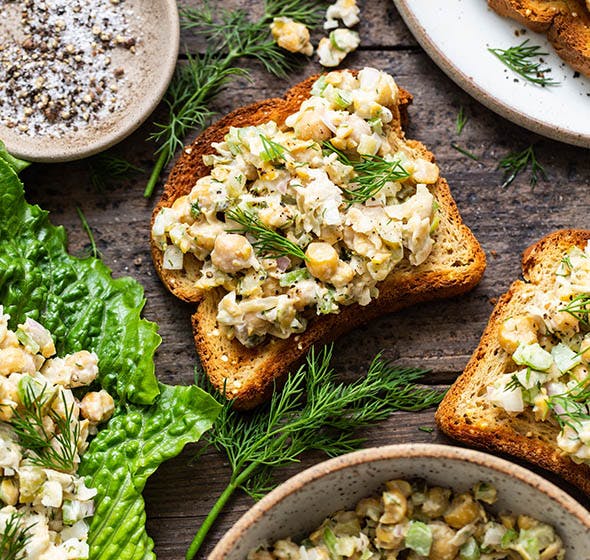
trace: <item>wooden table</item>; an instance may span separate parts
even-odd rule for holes
[[[423,141],[435,154],[464,218],[485,249],[489,265],[483,281],[472,293],[460,298],[422,305],[382,318],[336,342],[336,369],[350,378],[363,372],[374,355],[380,350],[395,363],[432,369],[427,383],[444,387],[451,383],[462,370],[478,342],[495,300],[520,273],[520,253],[544,234],[563,227],[590,227],[590,159],[587,151],[539,137],[503,119],[463,92],[432,62],[414,40],[390,0],[361,0],[362,18],[359,31],[364,45],[345,61],[347,67],[360,68],[368,64],[392,73],[400,85],[415,94],[407,136]],[[104,260],[116,276],[131,275],[144,286],[147,299],[144,316],[159,323],[163,342],[156,356],[157,373],[164,383],[191,384],[196,360],[190,329],[191,306],[179,302],[165,290],[153,270],[148,243],[150,215],[156,199],[146,200],[142,196],[147,174],[100,192],[90,184],[85,162],[57,165],[35,165],[23,174],[28,199],[51,211],[54,223],[64,225],[69,233],[70,249],[75,255],[87,252],[89,245],[75,209],[83,209]],[[182,558],[194,532],[226,484],[229,472],[225,458],[211,449],[192,465],[196,447],[189,447],[182,455],[166,464],[152,477],[145,492],[149,532],[155,540],[158,558],[169,560]],[[215,108],[222,114],[250,102],[277,95],[320,68],[314,61],[287,81],[271,79],[257,65],[243,62],[252,71],[253,81],[238,78],[220,96]],[[439,433],[421,431],[419,427],[434,427],[433,410],[420,413],[400,413],[365,432],[367,446],[407,442],[451,442]],[[518,177],[509,188],[501,189],[502,173],[496,169],[499,159],[511,151],[523,149],[535,142],[538,158],[545,166],[549,178],[531,190],[528,173]],[[142,128],[117,148],[131,161],[148,169],[153,165],[153,146],[146,141],[151,122],[165,115],[161,106]],[[200,557],[204,558],[231,524],[252,505],[252,500],[238,492],[214,527]],[[280,481],[324,458],[318,453],[277,474]],[[246,5],[254,14],[260,9],[256,0],[223,0],[222,6]],[[191,35],[184,32],[180,42],[195,54],[203,46]],[[460,106],[469,118],[461,137],[456,136],[455,123]],[[476,163],[450,147],[454,140],[481,158]],[[581,493],[561,482],[562,486],[582,501]]]

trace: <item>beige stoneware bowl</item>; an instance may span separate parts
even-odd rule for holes
[[[10,153],[17,157],[30,161],[47,162],[59,162],[81,159],[103,151],[122,140],[134,131],[148,118],[164,95],[175,69],[179,45],[179,17],[175,0],[126,0],[121,6],[132,11],[133,15],[130,19],[130,31],[138,40],[135,53],[120,49],[113,53],[113,68],[120,66],[125,69],[125,82],[119,87],[120,107],[115,112],[93,124],[57,137],[45,135],[28,135],[0,124],[0,138]],[[23,38],[19,34],[19,4],[3,6],[6,12],[0,20],[0,46],[11,37],[20,42]]]
[[[566,543],[568,560],[590,560],[590,513],[566,493],[541,477],[517,465],[484,453],[451,446],[424,444],[405,444],[367,449],[323,462],[289,479],[259,502],[240,519],[221,540],[210,555],[208,560],[244,560],[248,552],[264,541],[270,541],[287,536],[301,537],[317,527],[326,516],[340,509],[353,507],[360,498],[374,494],[385,481],[396,478],[423,478],[431,483],[465,491],[478,481],[490,482],[498,489],[499,500],[492,509],[496,511],[510,510],[516,513],[525,513],[555,526]]]

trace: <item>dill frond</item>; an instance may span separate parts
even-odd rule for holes
[[[236,207],[226,212],[226,217],[242,226],[242,228],[230,231],[241,233],[249,233],[255,240],[252,244],[255,250],[265,257],[276,258],[284,256],[293,257],[305,260],[307,258],[302,248],[276,231],[262,223],[257,215],[252,211]]]
[[[213,114],[209,105],[233,76],[249,76],[248,71],[237,66],[237,61],[242,58],[256,59],[269,73],[281,78],[286,77],[306,59],[301,55],[295,55],[279,47],[270,34],[270,24],[275,17],[289,17],[304,24],[313,26],[320,22],[322,17],[321,8],[327,3],[320,0],[265,0],[263,17],[256,21],[250,21],[247,12],[241,9],[227,10],[213,10],[207,1],[199,7],[180,7],[181,26],[202,36],[209,47],[204,54],[193,57],[188,54],[186,63],[180,67],[169,88],[165,101],[168,107],[168,117],[165,122],[155,124],[157,130],[149,137],[159,145],[156,152],[159,156],[145,189],[144,196],[151,196],[163,167],[170,161],[176,151],[182,147],[184,138],[188,132],[204,128]]]
[[[145,172],[145,169],[135,165],[122,157],[107,151],[92,157],[87,160],[88,170],[91,183],[96,190],[100,192],[105,191],[108,185],[119,180],[131,175]]]
[[[212,524],[223,506],[236,489],[240,488],[256,499],[273,488],[273,470],[298,461],[302,453],[312,450],[322,451],[329,456],[336,456],[359,448],[363,441],[356,431],[384,419],[397,410],[416,411],[434,406],[442,400],[443,393],[416,384],[426,371],[412,368],[396,368],[378,355],[369,366],[366,376],[351,383],[343,383],[337,380],[331,365],[333,346],[327,346],[320,350],[312,349],[298,371],[289,375],[282,390],[274,392],[269,404],[247,415],[234,409],[231,401],[227,401],[208,436],[209,443],[227,455],[232,471],[229,485],[214,506],[195,537],[185,557],[189,560],[195,556]],[[200,377],[199,381],[208,384],[205,378]]]
[[[30,384],[25,389],[22,401],[22,409],[15,408],[11,425],[19,440],[20,445],[34,452],[28,460],[33,464],[45,468],[65,472],[73,472],[75,468],[75,461],[79,436],[79,424],[76,420],[74,414],[75,403],[68,407],[65,395],[61,393],[64,410],[64,418],[49,407],[49,397],[46,393],[46,385],[37,395]],[[44,415],[48,415],[55,425],[55,434],[49,433],[43,421]],[[43,413],[46,407],[48,412]]]
[[[541,86],[557,86],[560,82],[548,78],[544,75],[551,72],[551,68],[542,66],[542,62],[534,60],[538,58],[549,54],[541,50],[540,46],[528,45],[530,39],[527,39],[519,45],[511,47],[507,49],[493,48],[488,48],[488,51],[498,58],[501,62],[513,71],[528,81]]]
[[[12,513],[6,521],[4,530],[0,535],[0,557],[3,560],[20,560],[24,558],[23,554],[25,548],[31,537],[31,530],[34,524],[30,525],[26,527],[22,527],[22,514],[18,513]]]
[[[351,166],[358,175],[352,182],[358,186],[353,189],[343,189],[348,196],[349,203],[364,203],[377,195],[378,192],[385,187],[387,183],[401,181],[410,177],[409,173],[403,166],[399,160],[388,161],[381,157],[376,155],[363,155],[357,160],[352,160],[343,152],[337,149],[329,142],[325,142],[323,146],[327,153],[336,153],[339,159],[343,164]]]
[[[458,113],[456,121],[456,132],[459,136],[461,134],[468,120],[468,118],[466,114],[463,106],[461,106]]]
[[[498,167],[504,169],[504,177],[501,189],[509,186],[519,174],[527,169],[530,164],[531,171],[530,184],[532,189],[536,186],[540,177],[546,180],[547,176],[544,167],[538,162],[532,145],[521,152],[512,152],[505,157],[499,162]]]
[[[479,161],[479,157],[474,154],[466,149],[460,146],[455,142],[451,142],[451,147],[460,153],[466,156],[475,161]]]
[[[566,312],[573,316],[583,325],[590,327],[590,293],[582,293],[573,298],[567,305],[558,311]]]
[[[263,134],[259,134],[260,139],[263,147],[263,152],[261,155],[261,160],[268,162],[279,162],[285,160],[285,154],[289,152],[285,147],[271,140]]]

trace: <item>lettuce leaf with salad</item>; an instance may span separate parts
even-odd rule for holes
[[[23,186],[16,173],[23,168],[0,154],[0,304],[10,316],[9,328],[15,331],[28,319],[34,319],[53,334],[57,355],[64,356],[84,350],[96,353],[100,372],[94,383],[113,397],[115,404],[114,416],[98,432],[82,456],[77,475],[83,476],[86,487],[96,489],[93,515],[89,520],[88,544],[90,559],[146,560],[155,558],[152,541],[145,531],[146,513],[141,493],[148,478],[162,462],[178,454],[187,443],[197,441],[211,426],[219,411],[219,406],[213,398],[195,386],[169,386],[156,382],[153,355],[161,340],[156,325],[140,317],[145,300],[142,287],[131,278],[112,278],[110,270],[97,258],[80,259],[67,254],[65,229],[51,225],[47,212],[25,201]],[[17,540],[14,515],[0,536],[0,548]]]

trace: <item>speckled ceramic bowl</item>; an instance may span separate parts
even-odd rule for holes
[[[376,492],[385,481],[390,479],[421,477],[434,484],[465,490],[478,481],[491,482],[498,490],[499,499],[492,510],[510,510],[516,513],[526,513],[555,526],[567,545],[567,560],[589,560],[590,513],[567,494],[541,477],[519,466],[484,453],[450,446],[421,444],[406,444],[367,449],[323,462],[291,478],[259,502],[238,521],[217,545],[208,560],[244,560],[248,552],[264,541],[270,541],[287,536],[302,536],[316,528],[326,516],[340,509],[353,507],[360,498]]]
[[[122,140],[138,128],[153,111],[165,93],[176,66],[179,44],[179,17],[175,0],[126,0],[120,3],[121,9],[129,11],[128,21],[130,34],[138,40],[134,51],[118,47],[111,52],[113,69],[120,67],[124,70],[124,80],[119,84],[113,79],[111,85],[118,86],[119,107],[107,116],[100,117],[89,124],[56,136],[45,134],[19,132],[18,128],[9,128],[0,121],[0,139],[11,154],[28,161],[47,162],[59,162],[81,159],[103,151]],[[0,3],[0,47],[11,42],[23,42],[22,31],[20,24],[20,3]]]

